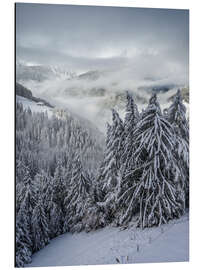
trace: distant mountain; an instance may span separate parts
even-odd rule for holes
[[[95,80],[99,79],[100,75],[101,77],[101,72],[97,71],[89,71],[84,73],[83,73],[78,76],[78,79],[89,80]]]
[[[76,76],[75,73],[67,71],[60,67],[56,66],[35,65],[27,65],[23,63],[19,62],[17,62],[16,65],[16,80],[19,81],[26,81],[31,80],[41,82],[46,80],[55,79],[71,79]]]
[[[39,98],[33,96],[31,91],[30,90],[26,88],[22,85],[16,82],[16,88],[15,86],[16,94],[16,95],[26,98],[33,101],[37,103],[37,102],[41,102],[48,107],[53,108],[55,107],[50,104],[50,103],[43,99]]]

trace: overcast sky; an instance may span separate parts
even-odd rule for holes
[[[68,68],[74,71],[97,69],[110,69],[139,66],[143,69],[160,70],[176,70],[181,73],[188,74],[189,34],[189,14],[188,10],[175,10],[108,7],[74,6],[68,5],[24,4],[18,3],[16,6],[16,46],[17,58],[31,63],[64,65]]]

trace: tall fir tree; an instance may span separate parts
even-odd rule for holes
[[[33,210],[31,222],[32,222],[33,241],[34,251],[40,250],[42,248],[49,243],[49,229],[47,217],[44,210],[44,206],[41,198],[41,194],[40,193],[38,200],[38,202]]]
[[[186,205],[189,206],[189,127],[188,122],[186,118],[186,108],[184,104],[183,105],[183,100],[180,89],[178,89],[173,101],[171,105],[166,111],[166,117],[168,121],[172,124],[175,130],[176,140],[176,150],[175,152],[177,156],[177,160],[179,164],[180,168],[182,172],[182,180],[183,178],[182,184],[186,194]]]
[[[65,217],[63,231],[80,232],[83,228],[82,219],[84,216],[86,210],[87,204],[87,200],[89,196],[91,187],[91,182],[86,172],[83,170],[79,156],[80,155],[76,155],[73,166],[72,176],[70,182],[70,183],[67,188],[67,194],[64,200],[65,212]]]
[[[107,167],[108,161],[109,163],[107,156],[108,158],[108,153],[110,145],[111,133],[111,125],[108,123],[107,122],[106,129],[106,137],[104,157],[101,163],[100,167],[98,171],[98,176],[95,189],[96,189],[95,191],[96,201],[103,201],[106,194],[106,190],[105,185],[106,187],[105,183],[107,182],[106,177],[106,172],[105,167]]]
[[[135,157],[135,168],[126,175],[126,181],[128,182],[123,181],[123,185],[120,190],[119,199],[120,206],[123,211],[120,220],[120,225],[130,221],[135,214],[138,220],[137,225],[143,228],[166,223],[171,219],[180,217],[184,212],[185,209],[184,192],[181,187],[181,172],[174,154],[175,144],[175,139],[174,130],[172,126],[163,116],[155,94],[150,99],[149,105],[143,113],[136,129],[136,153],[134,153]]]
[[[127,172],[135,167],[135,162],[133,158],[134,154],[136,150],[134,147],[135,145],[136,133],[135,135],[136,129],[136,127],[139,120],[140,116],[137,106],[134,102],[134,100],[132,96],[128,91],[126,94],[127,103],[126,104],[126,110],[124,122],[124,138],[125,136],[123,151],[122,162],[122,166],[120,169],[120,179],[117,191],[117,195],[118,194],[122,184],[123,179],[125,179],[125,183],[129,181],[131,181],[131,179],[126,179]]]
[[[29,168],[26,166],[25,166],[23,162],[19,161],[17,168],[16,189],[16,205],[17,213],[19,209],[21,204],[25,197],[26,194],[28,196],[27,200],[28,198],[30,213],[31,213],[36,203],[37,199],[37,195],[35,183],[31,177]]]
[[[64,201],[66,194],[66,186],[64,174],[64,169],[63,169],[61,160],[59,159],[56,167],[53,179],[53,197],[52,199],[55,204],[54,210],[55,208],[58,212],[58,214],[59,226],[58,230],[61,234],[63,231],[63,227],[65,214]]]
[[[22,225],[17,223],[16,226],[16,249],[15,266],[18,267],[22,267],[26,264],[31,263],[31,258],[32,252],[30,247],[32,244],[30,243],[29,245],[29,238],[27,238],[27,233],[25,229]]]
[[[21,202],[20,208],[16,216],[16,266],[19,267],[23,267],[25,263],[30,263],[31,261],[31,257],[33,250],[33,244],[32,233],[31,228],[30,215],[26,199]]]
[[[122,162],[122,158],[124,150],[124,141],[125,137],[123,121],[121,119],[117,111],[113,109],[112,112],[112,146],[116,162],[117,170],[119,170],[121,166]]]
[[[110,223],[114,219],[114,215],[116,211],[116,191],[118,187],[120,180],[120,170],[122,163],[122,159],[124,143],[124,129],[122,120],[120,118],[118,113],[113,109],[112,112],[112,125],[108,132],[108,139],[106,147],[106,153],[103,170],[102,174],[103,176],[103,185],[102,189],[105,194],[104,198],[102,202],[98,202],[98,204],[101,208],[101,210],[105,212],[105,215]]]
[[[26,263],[31,262],[31,256],[34,250],[33,239],[33,229],[31,220],[32,216],[33,210],[37,202],[37,195],[35,186],[34,182],[31,178],[29,170],[22,162],[21,164],[21,182],[18,183],[18,195],[16,196],[17,200],[17,204],[16,211],[17,211],[16,218],[16,266],[22,266]]]
[[[186,118],[186,108],[184,104],[183,105],[183,100],[180,89],[178,89],[173,101],[171,105],[167,110],[167,118],[170,123],[174,125],[175,131],[178,135],[184,139],[188,144],[189,142],[189,127],[188,122]]]
[[[137,106],[134,102],[132,95],[128,92],[126,94],[127,103],[126,106],[126,110],[124,122],[125,136],[125,147],[123,155],[123,160],[122,158],[123,163],[127,166],[130,159],[132,155],[133,148],[132,147],[134,140],[134,133],[136,126],[137,123],[139,119],[139,112]]]
[[[104,178],[103,183],[103,188],[106,192],[113,191],[114,188],[116,188],[118,181],[118,173],[121,166],[121,160],[123,152],[124,134],[124,129],[122,120],[120,118],[118,113],[113,109],[112,112],[112,125],[110,129],[109,127],[108,134],[108,138],[106,147],[106,151],[105,164],[103,168],[103,174]]]

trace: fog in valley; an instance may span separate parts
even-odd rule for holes
[[[57,107],[67,108],[75,113],[87,118],[97,125],[102,131],[105,127],[106,121],[110,121],[111,117],[110,108],[116,108],[122,116],[124,112],[125,94],[126,89],[132,93],[140,110],[145,106],[152,92],[157,91],[159,101],[163,108],[167,107],[171,96],[176,92],[177,88],[188,87],[188,41],[189,37],[188,20],[188,10],[153,9],[85,6],[28,4],[16,4],[16,52],[17,64],[16,69],[17,81],[32,91],[34,95],[44,98]]]

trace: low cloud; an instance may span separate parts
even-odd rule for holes
[[[130,89],[148,98],[148,92],[139,89],[144,87],[164,85],[179,86],[188,85],[189,53],[189,10],[146,9],[140,8],[91,7],[87,6],[57,5],[29,4],[17,3],[16,8],[16,57],[24,62],[43,65],[55,65],[78,74],[92,70],[97,70],[101,75],[96,81],[86,80],[51,80],[41,83],[27,82],[27,86],[37,95],[44,97],[58,105],[71,107],[75,112],[83,108],[82,114],[86,114],[89,119],[95,122],[95,115],[102,114],[101,104],[105,103],[107,98],[115,93]],[[103,97],[87,96],[88,91],[95,88],[103,88],[107,91]],[[164,98],[161,97],[161,102],[165,103]]]

